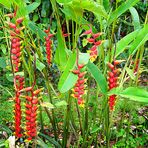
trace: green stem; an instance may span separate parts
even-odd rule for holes
[[[105,129],[106,143],[106,147],[109,148],[110,146],[110,125],[109,112],[108,98],[109,97],[105,96],[105,107],[106,105],[105,110]]]
[[[63,132],[64,132],[62,146],[64,148],[66,148],[68,138],[69,124],[70,116],[71,106],[71,102],[70,91],[68,94],[67,104],[68,103],[66,112],[65,113],[64,129]]]
[[[75,98],[76,108],[77,110],[79,123],[80,127],[81,135],[83,136],[84,135],[83,132],[82,124],[80,112],[78,104],[76,99]]]

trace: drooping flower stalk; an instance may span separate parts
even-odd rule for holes
[[[25,108],[26,108],[25,112],[26,116],[26,133],[28,138],[26,139],[30,141],[31,140],[37,136],[37,114],[38,106],[39,98],[37,97],[38,95],[42,90],[43,89],[39,89],[35,91],[33,91],[33,87],[30,87],[23,89],[21,92],[25,91],[30,92],[30,96],[24,96],[26,100]]]
[[[112,63],[114,64],[108,63],[108,67],[110,70],[108,73],[108,82],[109,90],[110,90],[117,87],[118,85],[117,80],[118,82],[118,75],[119,77],[118,73],[119,75],[119,70],[116,66],[122,62],[123,61],[116,60]],[[116,95],[112,94],[114,95],[109,96],[109,106],[111,111],[115,110],[114,109],[115,104],[116,100]]]
[[[53,37],[53,34],[50,34],[50,29],[44,31],[47,35],[47,37],[45,37],[46,42],[45,40],[46,48],[46,54],[47,62],[50,66],[52,58],[52,42],[51,38]]]
[[[102,35],[102,32],[99,32],[95,34],[92,32],[92,27],[91,29],[84,32],[81,36],[88,35],[89,34],[92,36],[89,38],[87,38],[88,43],[92,44],[92,46],[88,52],[90,55],[90,61],[93,62],[95,61],[98,56],[98,52],[97,47],[103,43],[105,41],[101,40],[97,41],[96,39],[101,35]]]
[[[21,41],[19,37],[20,35],[21,30],[25,28],[24,27],[20,27],[20,25],[23,21],[24,18],[19,18],[15,21],[17,22],[14,24],[10,22],[8,22],[8,24],[11,30],[10,29],[11,43],[11,58],[14,70],[14,72],[18,72],[19,70],[20,63],[21,51]]]
[[[83,73],[82,68],[86,65],[80,64],[77,66],[77,69],[72,71],[74,74],[78,75],[78,79],[73,90],[73,92],[72,96],[75,98],[77,98],[78,103],[80,106],[84,106],[84,101],[83,96],[85,93],[85,83],[86,81],[85,76],[86,72],[84,71]]]
[[[15,136],[19,138],[22,137],[21,128],[21,122],[22,116],[21,107],[20,92],[19,92],[22,88],[23,90],[24,84],[24,77],[22,77],[18,75],[16,75],[14,79],[16,85],[15,98],[15,105],[14,110],[15,114],[14,112],[15,124],[14,122],[15,126]]]

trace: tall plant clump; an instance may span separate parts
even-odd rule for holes
[[[33,22],[36,18],[33,12],[39,7],[38,11],[40,14],[40,6],[45,7],[48,2],[34,2],[31,4],[24,2],[27,9],[19,4],[15,12],[6,15],[11,21],[7,23],[9,30],[11,47],[10,48],[10,57],[15,91],[14,104],[14,120],[15,124],[14,126],[15,136],[21,141],[22,137],[28,140],[33,146],[37,144],[44,146],[48,145],[58,147],[106,147],[110,147],[110,140],[112,137],[114,122],[116,106],[120,102],[120,98],[125,99],[123,113],[119,124],[122,126],[127,101],[126,99],[142,102],[148,102],[146,99],[147,94],[145,91],[134,86],[138,84],[139,71],[144,50],[144,46],[147,36],[144,35],[147,29],[147,25],[145,24],[136,29],[138,26],[133,19],[134,31],[122,38],[120,35],[123,23],[130,24],[125,21],[118,26],[117,23],[118,17],[129,9],[133,17],[133,10],[132,6],[136,4],[136,0],[130,0],[125,4],[119,5],[116,1],[116,10],[114,10],[113,3],[108,2],[84,1],[75,0],[67,1],[52,0],[50,1],[54,14],[56,20],[53,19],[53,14],[50,19],[55,20],[45,24],[39,25],[35,23],[44,22],[40,16],[37,21]],[[130,117],[128,120],[129,124],[126,131],[126,139],[129,139]],[[131,70],[132,64],[130,60],[136,56],[137,61]],[[87,12],[93,18],[93,22],[87,18]],[[53,78],[59,81],[58,84],[52,83]],[[47,114],[48,123],[43,120]],[[44,11],[41,11],[41,16],[45,16]],[[18,17],[20,14],[29,17]],[[62,23],[66,27],[62,30]],[[42,94],[43,86],[46,90]],[[28,18],[33,15],[33,20]],[[59,72],[56,76],[55,69]],[[120,59],[127,58],[127,61]],[[109,11],[112,7],[112,12]],[[125,48],[128,51],[124,52]],[[121,66],[122,72],[119,69]],[[43,136],[43,139],[38,138]],[[38,117],[38,112],[40,116]]]

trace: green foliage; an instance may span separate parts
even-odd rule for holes
[[[143,89],[136,88],[132,87],[130,87],[124,90],[124,91],[120,93],[120,96],[127,98],[129,98],[131,100],[141,102],[148,103],[148,92]]]
[[[46,35],[42,29],[41,31],[41,28],[36,25],[34,25],[36,24],[30,21],[28,24],[28,26],[31,30],[31,31],[37,35],[37,37],[38,35],[43,42],[44,40],[44,38]]]
[[[66,92],[73,87],[77,80],[77,76],[76,75],[72,73],[72,71],[75,67],[76,55],[76,53],[72,53],[74,54],[70,54],[72,55],[70,56],[65,69],[63,73],[60,78],[58,85],[58,88],[61,93],[65,93]]]
[[[108,24],[109,25],[114,21],[121,15],[129,9],[130,7],[135,5],[139,0],[129,0],[125,3],[124,3],[121,5],[114,11],[109,15]]]
[[[148,24],[145,24],[147,25],[143,25],[145,26],[140,30],[136,36],[135,40],[133,42],[130,47],[130,54],[134,54],[136,51],[136,49],[137,51],[139,47],[140,49],[140,46],[144,45],[144,44],[148,39]]]
[[[36,2],[34,2],[29,5],[28,4],[26,8],[28,13],[28,14],[32,12],[37,9],[37,7],[41,4],[41,0],[36,0]]]
[[[135,30],[140,28],[141,27],[140,24],[139,16],[137,10],[133,7],[132,7],[129,9],[132,16],[134,28]]]
[[[148,92],[145,90],[140,88],[134,87],[129,87],[124,90],[123,89],[123,88],[118,87],[114,89],[112,89],[112,90],[108,92],[108,96],[109,95],[115,94],[125,98],[127,98],[131,100],[145,103],[148,103]]]
[[[97,66],[90,62],[87,64],[88,71],[92,74],[92,75],[96,81],[101,90],[102,93],[106,94],[107,92],[107,83],[105,78],[101,72],[98,68]]]
[[[65,43],[64,38],[62,35],[62,33],[60,29],[58,27],[57,38],[58,43],[55,55],[55,62],[60,66],[58,67],[62,70],[64,70],[67,62],[67,58],[66,47]]]

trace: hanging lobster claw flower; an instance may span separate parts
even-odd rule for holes
[[[41,88],[36,90],[32,93],[35,95],[35,96],[39,94],[44,88]]]
[[[80,38],[81,37],[85,35],[92,34],[92,28],[90,28],[90,29],[86,31],[82,34],[81,34]]]
[[[97,33],[92,35],[95,40],[97,38],[103,34],[103,32],[99,32]]]

